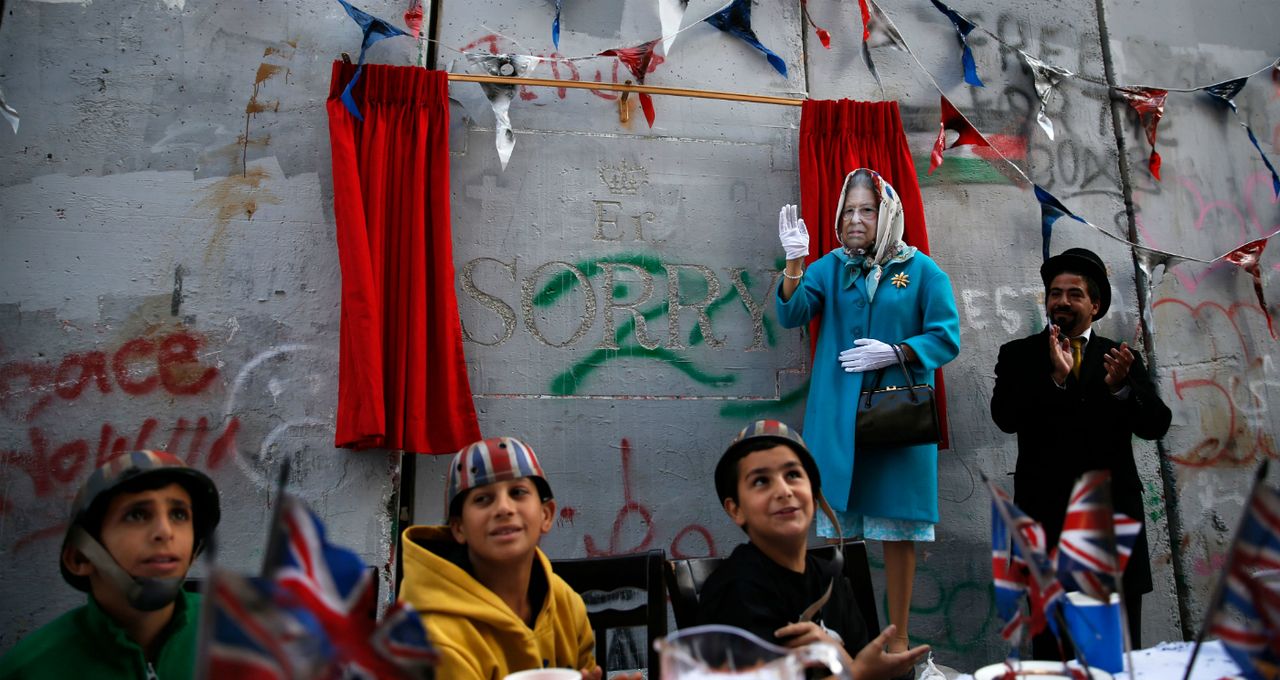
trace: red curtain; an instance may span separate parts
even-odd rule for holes
[[[929,254],[928,238],[922,200],[916,173],[901,121],[897,102],[819,101],[809,100],[802,105],[799,154],[802,216],[809,230],[811,242],[808,264],[840,245],[835,234],[835,217],[843,180],[849,172],[864,167],[877,171],[897,190],[902,200],[904,213],[904,242]],[[949,446],[945,393],[942,371],[936,372],[936,385],[944,448]],[[811,323],[811,339],[816,343],[819,319]]]
[[[451,243],[447,74],[413,67],[365,65],[352,94],[364,121],[358,120],[339,99],[357,66],[335,61],[327,107],[330,122],[337,243],[342,276],[339,375],[336,446],[359,449],[384,448],[426,453],[451,453],[481,438],[465,365],[455,290]]]

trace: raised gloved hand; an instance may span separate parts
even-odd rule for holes
[[[892,345],[870,338],[855,339],[854,346],[840,353],[838,359],[846,372],[861,372],[880,369],[897,363],[897,358]]]
[[[808,255],[809,237],[804,221],[798,217],[797,205],[784,205],[779,214],[779,237],[786,254],[786,260],[802,258]]]

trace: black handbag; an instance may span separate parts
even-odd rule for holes
[[[901,349],[891,344],[909,386],[880,387],[884,373],[890,367],[877,371],[870,389],[862,392],[857,402],[855,447],[896,447],[935,443],[940,442],[940,428],[933,388],[927,384],[914,384],[914,377],[907,365]]]

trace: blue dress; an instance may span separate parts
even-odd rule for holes
[[[865,378],[870,379],[875,372],[851,373],[844,371],[837,358],[840,352],[853,346],[856,339],[871,338],[892,344],[906,343],[913,349],[920,363],[910,363],[916,382],[934,383],[934,371],[959,354],[959,319],[949,278],[930,257],[917,251],[884,265],[873,299],[868,300],[866,273],[838,247],[812,264],[788,302],[776,295],[776,311],[781,324],[788,329],[805,325],[816,315],[822,314],[805,413],[803,435],[820,468],[824,496],[835,509],[869,517],[937,523],[937,446],[933,444],[858,452],[855,435],[856,403]],[[906,385],[906,379],[898,367],[886,370],[882,385]]]

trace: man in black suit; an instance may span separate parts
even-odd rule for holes
[[[1073,484],[1085,471],[1110,469],[1115,509],[1134,519],[1143,520],[1142,493],[1131,444],[1133,434],[1149,441],[1164,436],[1171,422],[1171,411],[1160,399],[1141,359],[1127,345],[1092,333],[1091,324],[1104,315],[1110,305],[1111,291],[1104,265],[1096,254],[1084,248],[1073,248],[1047,260],[1041,267],[1047,311],[1051,322],[1043,332],[1004,344],[999,351],[991,409],[993,420],[1002,431],[1017,435],[1019,452],[1014,477],[1014,503],[1044,526],[1049,546],[1057,544]],[[1122,578],[1132,646],[1141,648],[1140,627],[1141,595],[1153,590],[1145,523]],[[1047,631],[1033,638],[1033,657],[1043,659],[1060,659],[1058,644]]]

